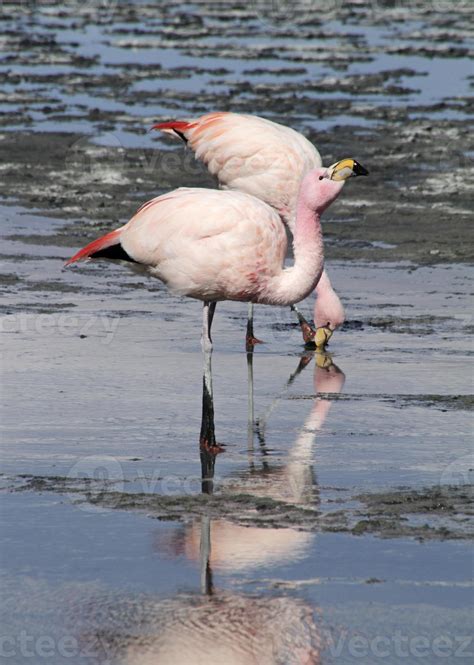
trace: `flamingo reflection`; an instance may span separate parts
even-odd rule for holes
[[[316,508],[319,502],[319,493],[313,466],[314,447],[318,431],[322,428],[333,403],[329,396],[340,392],[344,386],[345,375],[333,362],[330,354],[309,352],[302,355],[295,371],[289,378],[284,391],[271,404],[263,416],[254,423],[253,380],[253,354],[248,354],[248,391],[249,401],[248,446],[249,470],[233,481],[226,482],[226,492],[247,493],[261,497],[269,497],[279,501]],[[305,556],[316,536],[312,533],[290,529],[243,526],[223,519],[208,520],[204,517],[202,524],[198,521],[182,527],[174,536],[173,551],[193,560],[199,559],[203,552],[203,543],[213,543],[208,557],[213,568],[225,571],[242,571],[300,559]],[[313,385],[315,398],[309,413],[289,451],[286,463],[272,467],[268,460],[266,442],[266,427],[273,411],[302,371],[310,364],[314,357]],[[213,415],[207,407],[213,405],[203,391],[203,415],[201,433],[201,458],[203,474],[203,491],[212,492],[215,459],[220,449],[216,443]],[[203,525],[210,533],[204,536]],[[255,437],[260,444],[255,447]]]
[[[81,629],[80,647],[91,663],[122,665],[319,665],[321,647],[311,608],[300,600],[289,597],[257,597],[236,593],[220,592],[213,595],[180,594],[168,600],[142,596],[117,598],[112,595],[96,598],[83,608],[82,615],[75,616],[75,626]]]
[[[291,665],[317,665],[321,664],[322,639],[315,620],[315,610],[301,599],[286,595],[259,596],[218,589],[212,572],[245,573],[264,566],[270,567],[302,558],[314,542],[315,534],[289,529],[247,527],[204,515],[200,520],[177,528],[170,537],[158,537],[154,545],[174,556],[181,555],[200,564],[200,594],[182,593],[168,600],[150,597],[96,599],[94,607],[86,609],[87,621],[92,622],[91,630],[83,629],[82,635],[100,663],[113,662],[119,665]],[[302,356],[283,393],[255,423],[253,413],[253,357],[248,356],[249,400],[249,471],[236,481],[236,489],[243,492],[247,484],[253,493],[311,506],[319,501],[312,465],[314,443],[331,407],[331,401],[320,393],[339,393],[344,383],[344,375],[327,355],[306,354]],[[316,395],[310,411],[290,450],[287,463],[272,469],[266,455],[266,426],[276,405],[315,356],[313,384]],[[206,353],[204,364],[202,414],[200,441],[203,493],[212,493],[216,458],[222,448],[216,441],[213,404],[211,355]],[[256,436],[260,445],[253,445]]]

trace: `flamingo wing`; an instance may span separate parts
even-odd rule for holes
[[[304,136],[290,128],[256,116],[242,114],[219,112],[204,115],[196,119],[171,121],[157,124],[153,128],[183,138],[196,155],[218,179],[222,188],[242,191],[259,198],[278,211],[293,229],[297,198],[302,177],[310,170],[321,166],[322,162],[318,151]]]

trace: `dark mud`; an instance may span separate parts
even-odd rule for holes
[[[330,163],[345,154],[353,154],[358,145],[357,157],[371,168],[372,177],[363,182],[349,185],[341,198],[327,214],[324,226],[327,259],[378,261],[407,261],[423,265],[444,262],[472,262],[473,230],[468,222],[474,182],[472,166],[462,163],[464,149],[473,150],[472,134],[466,124],[444,121],[439,124],[414,121],[401,128],[363,131],[361,137],[357,128],[338,128],[319,137],[310,134]],[[15,134],[5,135],[0,144],[0,159],[4,166],[0,190],[3,195],[49,215],[72,219],[52,236],[22,236],[23,242],[76,247],[129,218],[145,199],[183,184],[183,172],[189,186],[215,186],[212,180],[183,148],[160,155],[152,150],[93,146],[76,134]],[[448,153],[444,144],[448,132],[450,136]],[[20,239],[15,234],[9,239]]]
[[[414,538],[421,540],[474,539],[474,519],[472,486],[447,486],[427,488],[417,491],[402,489],[387,492],[362,494],[333,501],[338,504],[336,510],[320,509],[317,503],[313,506],[302,506],[280,501],[268,496],[259,497],[254,494],[232,494],[220,491],[216,495],[172,496],[144,493],[131,493],[114,491],[112,482],[95,481],[91,479],[73,479],[65,477],[31,477],[27,476],[5,481],[12,491],[52,492],[66,495],[76,503],[86,503],[99,508],[143,512],[149,517],[162,520],[181,521],[204,516],[213,519],[224,519],[240,525],[264,528],[290,528],[316,532],[349,533],[358,536],[368,533],[384,538]]]
[[[321,393],[310,395],[293,394],[287,399],[296,400],[313,400],[319,396],[324,396],[325,400],[336,402],[349,401],[354,402],[363,402],[369,399],[377,399],[385,403],[390,404],[399,409],[403,409],[409,406],[418,406],[429,407],[444,411],[462,411],[471,412],[474,407],[474,395],[429,395],[417,394],[409,395],[401,394],[397,395],[393,394],[369,395],[360,396],[346,392],[338,395],[329,393]]]

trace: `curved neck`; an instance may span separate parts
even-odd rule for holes
[[[321,276],[324,265],[324,254],[322,234],[319,212],[309,208],[301,196],[297,208],[296,220],[293,239],[294,265],[282,270],[280,274],[272,279],[269,285],[269,295],[268,304],[283,305],[290,305],[301,301],[313,291]]]

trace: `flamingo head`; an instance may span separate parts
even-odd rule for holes
[[[353,158],[345,158],[326,168],[317,168],[309,172],[303,180],[300,193],[301,198],[306,207],[316,211],[320,214],[337,198],[346,180],[351,177],[368,175],[369,171]]]

